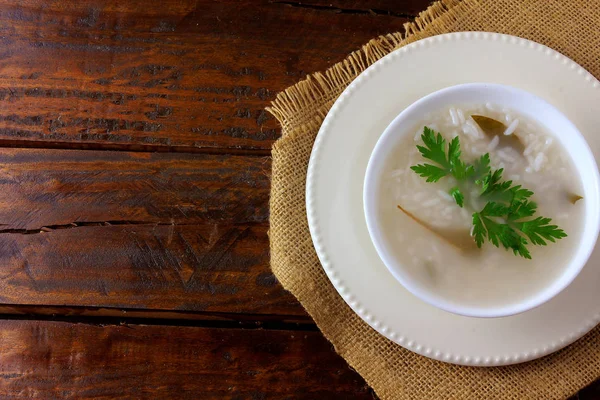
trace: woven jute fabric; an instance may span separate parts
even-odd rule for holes
[[[463,367],[431,360],[411,352],[381,336],[352,312],[330,283],[321,266],[313,247],[307,223],[305,203],[305,187],[307,166],[314,140],[323,119],[338,96],[356,76],[375,61],[397,48],[424,37],[456,31],[488,31],[510,34],[540,42],[572,58],[596,76],[600,78],[600,0],[443,0],[432,5],[412,23],[406,24],[405,32],[386,35],[372,40],[361,49],[323,73],[317,73],[279,94],[269,110],[282,124],[282,136],[273,147],[270,236],[272,270],[282,285],[298,299],[336,350],[366,381],[382,399],[559,399],[568,397],[600,376],[600,327],[565,349],[532,362],[506,367]]]

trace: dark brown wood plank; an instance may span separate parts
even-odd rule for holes
[[[266,152],[279,134],[277,124],[264,110],[276,93],[313,71],[323,70],[377,35],[399,30],[408,19],[404,17],[426,7],[429,1],[353,1],[348,4],[320,2],[292,2],[237,0],[220,1],[158,0],[139,2],[103,2],[96,0],[66,2],[14,1],[0,4],[0,145],[110,148],[137,150],[196,151],[207,148],[256,149]]]
[[[265,223],[268,219],[268,196],[270,184],[270,158],[264,157],[146,153],[128,153],[124,152],[15,149],[0,149],[0,232],[22,231],[32,233],[44,227],[65,228],[75,225],[156,224],[189,224],[199,223],[220,224],[225,223],[242,224]]]
[[[169,310],[292,316],[305,316],[301,306],[278,285],[269,268],[268,220],[269,159],[263,157],[55,150],[0,149],[0,281],[2,285],[0,300],[2,304],[102,307],[147,310]]]
[[[376,399],[359,375],[352,371],[318,332],[292,332],[256,329],[224,329],[168,326],[75,324],[60,322],[2,320],[0,326],[0,397],[5,398],[97,398],[116,399],[127,398],[230,399]],[[598,398],[599,380],[573,396],[571,400],[593,400]]]
[[[304,311],[289,293],[285,292],[276,281],[269,268],[267,225],[214,225],[133,225],[80,227],[33,234],[17,234],[5,233],[0,235],[0,270],[2,285],[0,300],[3,304],[46,305],[59,305],[237,313],[296,315],[304,315]]]
[[[268,330],[224,329],[128,325],[124,326],[103,326],[36,321],[0,321],[0,398],[73,398],[122,399],[126,398],[223,399],[373,399],[372,395],[360,376],[349,369],[343,360],[333,352],[330,344],[317,332],[291,332]]]

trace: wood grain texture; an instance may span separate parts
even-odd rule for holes
[[[76,225],[133,223],[162,224],[226,223],[243,224],[265,223],[268,219],[268,197],[270,182],[270,159],[266,157],[115,152],[107,151],[92,151],[0,149],[0,232],[14,230],[35,231],[43,227]]]
[[[90,151],[19,149],[0,149],[0,301],[4,304],[76,306],[259,314],[306,315],[298,303],[278,285],[269,268],[267,225],[270,161],[263,157]]]
[[[123,308],[260,314],[305,315],[302,309],[292,296],[281,288],[269,270],[267,227],[263,225],[137,225],[80,227],[33,234],[0,234],[0,268],[2,287],[0,299],[3,304],[44,305],[62,305]]]
[[[377,35],[400,30],[408,16],[425,7],[428,1],[396,2],[392,1],[310,2],[267,1],[157,0],[142,2],[101,2],[93,0],[66,2],[17,1],[3,1],[0,13],[0,145],[37,146],[84,147],[138,150],[199,151],[211,148],[268,150],[279,134],[276,122],[263,110],[278,92],[311,72],[323,70]]]
[[[318,332],[290,332],[271,330],[220,329],[131,325],[121,326],[103,326],[54,322],[20,321],[0,321],[0,398],[73,399],[77,398],[116,399],[232,399],[372,399],[370,392],[357,374],[349,369],[343,360],[332,351],[331,346]]]

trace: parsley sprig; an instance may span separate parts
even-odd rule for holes
[[[491,170],[489,153],[484,154],[472,164],[465,163],[461,158],[460,142],[457,136],[448,143],[440,134],[425,126],[421,138],[425,146],[416,146],[422,156],[434,164],[425,163],[412,166],[411,169],[428,182],[436,182],[445,177],[451,178],[457,183],[449,192],[458,206],[476,210],[477,206],[466,201],[464,193],[474,187],[478,189],[479,197],[486,204],[478,211],[474,211],[472,215],[473,230],[472,235],[479,248],[487,240],[495,246],[511,250],[517,255],[530,259],[532,258],[526,246],[530,244],[543,246],[547,245],[547,241],[554,242],[568,235],[556,225],[551,224],[551,219],[539,216],[532,219],[537,211],[537,204],[530,199],[534,193],[520,185],[513,185],[512,180],[502,180],[503,169]]]

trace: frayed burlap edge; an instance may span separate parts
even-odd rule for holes
[[[433,4],[419,15],[415,20],[404,24],[404,33],[399,32],[383,35],[370,41],[359,50],[352,53],[344,60],[334,65],[322,73],[318,72],[308,76],[303,80],[279,93],[271,106],[266,108],[279,122],[282,127],[282,134],[285,135],[291,131],[291,127],[302,130],[312,129],[320,125],[333,103],[348,84],[373,63],[400,46],[419,39],[420,34],[429,24],[433,23],[453,8],[461,3],[460,0],[442,0]],[[453,17],[449,14],[447,18]]]

